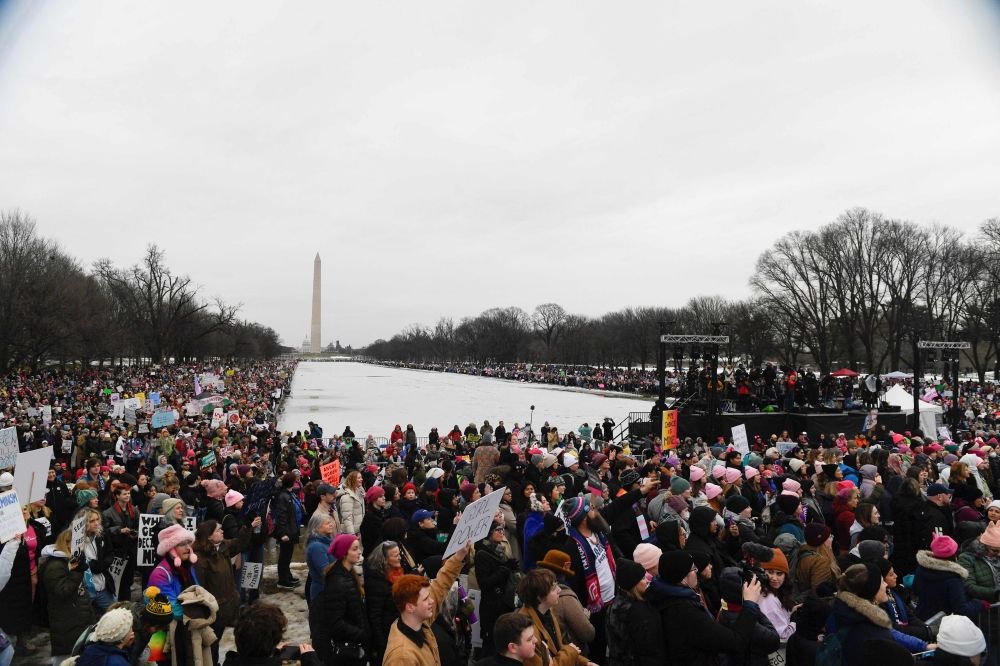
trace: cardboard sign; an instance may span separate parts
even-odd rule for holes
[[[740,424],[731,428],[733,441],[733,446],[734,450],[738,451],[744,455],[749,455],[749,447],[745,424]]]
[[[244,589],[259,589],[263,573],[263,564],[254,562],[244,562],[242,566],[242,573],[240,582],[240,586]]]
[[[14,467],[16,460],[19,449],[16,426],[0,429],[0,469]]]
[[[496,513],[500,504],[505,488],[500,488],[468,505],[462,513],[460,521],[455,529],[443,555],[446,558],[461,549],[467,541],[476,542],[486,537],[489,533]]]
[[[0,542],[6,542],[18,534],[22,534],[26,531],[26,527],[19,499],[16,491],[12,490],[0,495]]]
[[[336,488],[340,485],[341,468],[339,460],[335,460],[320,467],[320,471],[322,480]]]
[[[17,454],[14,476],[14,488],[18,494],[19,498],[23,498],[26,504],[34,502],[45,498],[48,469],[53,456],[53,450],[50,446]]]

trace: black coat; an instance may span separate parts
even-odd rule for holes
[[[407,548],[419,566],[426,558],[435,555],[443,555],[446,548],[446,543],[439,542],[430,530],[424,530],[418,527],[413,527],[408,534]]]
[[[476,576],[481,592],[479,616],[482,627],[491,629],[497,618],[503,613],[513,611],[513,608],[505,607],[502,600],[502,594],[505,588],[509,577],[513,571],[517,569],[517,562],[504,556],[498,549],[491,544],[481,542],[476,545],[474,563]]]
[[[364,556],[367,557],[382,540],[382,527],[384,522],[388,517],[388,511],[384,509],[379,509],[369,504],[362,520],[360,528],[360,534]]]
[[[664,654],[671,655],[672,662],[689,666],[710,666],[719,653],[741,653],[745,651],[755,626],[762,615],[755,604],[746,603],[732,627],[725,627],[708,614],[695,593],[686,587],[662,585],[663,595],[657,604],[665,645]]]
[[[371,647],[373,652],[379,659],[384,652],[392,624],[400,616],[391,595],[391,585],[385,576],[381,576],[373,573],[367,573],[365,580],[365,602],[371,634]]]
[[[32,621],[32,589],[28,549],[22,541],[17,548],[9,580],[0,592],[0,627],[8,634],[19,634],[31,627]],[[5,546],[6,542],[0,546],[0,551]]]
[[[353,572],[349,572],[338,562],[334,562],[326,576],[323,592],[310,605],[310,625],[315,633],[312,637],[314,648],[324,663],[333,663],[332,644],[336,642],[360,643],[366,652],[370,650],[372,635],[366,607]]]
[[[290,492],[286,489],[279,489],[272,498],[270,508],[274,526],[273,535],[276,541],[281,541],[283,537],[288,536],[290,543],[299,543],[299,527],[293,501]]]
[[[626,666],[658,666],[663,663],[664,643],[662,639],[659,613],[648,601],[633,599],[619,591],[606,616],[607,639],[611,664]]]
[[[721,655],[720,662],[723,666],[769,666],[769,654],[777,650],[780,646],[780,639],[778,633],[766,616],[761,616],[754,627],[747,648],[737,653],[725,653]],[[724,610],[719,613],[719,622],[725,627],[733,627],[742,613]]]

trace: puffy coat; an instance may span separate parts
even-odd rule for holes
[[[345,487],[338,497],[338,507],[341,520],[341,533],[361,536],[361,528],[365,513],[365,505],[363,489],[359,487],[354,490],[350,490]]]
[[[862,663],[864,641],[871,640],[881,640],[892,641],[891,622],[885,611],[869,601],[849,592],[841,591],[837,593],[832,612],[831,623],[833,631],[844,632],[841,637],[842,663],[846,666],[851,666]]]
[[[918,566],[914,578],[913,589],[919,600],[915,613],[919,619],[926,620],[940,611],[950,614],[961,614],[969,617],[976,622],[983,607],[982,600],[968,597],[965,586],[965,580],[968,576],[967,570],[956,562],[935,558],[930,551],[922,550],[917,553]]]
[[[482,592],[479,615],[482,627],[491,629],[497,618],[503,613],[513,611],[513,607],[503,607],[502,594],[511,573],[518,566],[515,561],[506,557],[499,549],[490,543],[481,542],[476,544],[474,563],[476,579]]]
[[[299,543],[300,533],[295,507],[290,492],[283,488],[277,491],[272,498],[270,508],[274,526],[273,537],[277,540],[282,540],[286,535],[292,544]]]
[[[619,592],[609,608],[606,618],[606,627],[610,664],[626,666],[658,666],[663,663],[664,646],[661,636],[659,612],[647,601],[634,599],[624,593]]]
[[[797,560],[796,581],[800,589],[808,589],[815,593],[818,587],[824,583],[835,583],[840,571],[830,551],[806,544],[800,547]]]
[[[371,647],[374,655],[380,659],[385,650],[392,625],[400,615],[392,598],[391,589],[391,584],[385,576],[376,574],[372,572],[366,572],[365,583],[365,602],[372,639]]]
[[[76,666],[130,666],[129,654],[126,651],[109,644],[95,642],[87,645],[75,662]]]
[[[323,590],[325,578],[323,572],[326,567],[334,561],[333,556],[328,551],[332,541],[331,537],[314,535],[309,538],[306,549],[306,558],[310,579],[310,587],[306,598],[310,602],[318,596]]]
[[[993,569],[985,557],[985,549],[977,537],[967,545],[965,550],[958,558],[958,563],[964,567],[969,574],[963,582],[968,596],[993,603],[997,601],[1000,594],[996,587]]]
[[[70,570],[68,556],[53,546],[47,546],[43,551],[44,562],[40,566],[40,580],[46,589],[50,626],[60,630],[50,632],[51,655],[69,655],[76,641],[82,632],[96,620],[89,596],[83,585],[84,573],[81,569]]]
[[[239,612],[240,600],[237,583],[234,579],[234,575],[230,558],[246,549],[250,543],[251,532],[247,527],[241,527],[239,538],[222,541],[217,548],[210,546],[210,552],[199,552],[195,568],[197,578],[201,585],[216,598],[218,605],[216,622],[224,626],[234,626]]]

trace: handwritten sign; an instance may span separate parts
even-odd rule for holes
[[[6,542],[18,534],[23,534],[26,530],[26,526],[24,520],[20,502],[18,498],[17,492],[12,490],[5,493],[0,494],[0,542]]]
[[[468,540],[476,542],[486,537],[489,533],[496,513],[499,507],[505,488],[500,488],[468,505],[462,513],[460,521],[455,529],[443,555],[446,558],[461,549]]]
[[[749,455],[749,447],[745,424],[740,424],[731,428],[733,441],[733,446],[734,450],[738,451],[744,455]]]
[[[251,589],[255,590],[259,588],[263,573],[263,564],[254,562],[243,562],[240,586],[244,589]]]
[[[137,566],[151,567],[157,565],[158,557],[156,550],[157,544],[154,536],[154,532],[162,517],[158,514],[140,514],[139,519],[137,550]],[[196,518],[192,516],[187,516],[180,522],[185,528],[193,532],[196,527]]]
[[[168,409],[155,412],[152,416],[152,427],[157,429],[167,427],[173,425],[176,421],[173,410]]]
[[[85,536],[87,517],[88,513],[73,519],[71,526],[72,533],[71,540],[71,550],[72,554],[76,555],[82,552]]]
[[[675,448],[675,441],[678,436],[678,414],[677,410],[664,410],[662,417],[662,445],[664,449],[671,449]]]
[[[16,426],[0,429],[0,469],[14,467],[19,449]]]
[[[110,567],[109,571],[114,581],[114,589],[116,592],[121,589],[122,578],[127,564],[127,558],[116,557],[114,558]]]

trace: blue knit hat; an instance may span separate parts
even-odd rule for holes
[[[583,498],[576,497],[565,500],[562,511],[567,521],[573,526],[577,526],[583,521],[587,514],[589,507]]]

